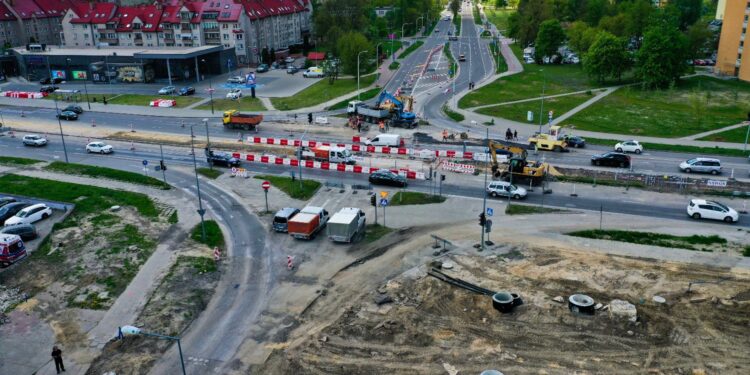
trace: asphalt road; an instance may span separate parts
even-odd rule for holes
[[[525,201],[532,204],[542,204],[553,207],[582,209],[618,213],[668,219],[690,220],[685,213],[685,205],[660,202],[643,203],[623,200],[621,196],[603,197],[573,197],[567,193],[542,194],[538,187]],[[70,139],[66,137],[71,162],[80,162],[99,165],[101,160],[112,159],[105,166],[132,171],[142,171],[141,160],[148,160],[152,166],[158,164],[159,156],[159,148],[151,145],[138,145],[137,151],[120,151],[108,156],[88,155],[84,153],[84,144],[82,139]],[[41,149],[22,147],[19,141],[0,138],[0,155],[10,155],[44,159],[63,160],[62,150],[58,139],[50,139],[55,142]],[[304,177],[324,181],[330,181],[350,185],[354,184],[363,185],[368,184],[366,175],[318,170],[304,170]],[[483,185],[457,178],[442,185],[442,194],[482,199],[484,192]],[[188,149],[177,147],[164,148],[166,165],[192,165],[192,159]],[[289,175],[291,167],[245,162],[242,166],[250,171],[265,174]],[[424,192],[432,192],[431,181],[411,181],[408,190]],[[750,221],[741,215],[739,226],[750,226]],[[228,208],[227,202],[217,201],[212,204]],[[171,172],[167,172],[167,182],[172,182]],[[199,157],[199,166],[206,166],[205,162]],[[114,143],[116,150],[126,149]]]

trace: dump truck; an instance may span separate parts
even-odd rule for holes
[[[366,222],[365,213],[359,208],[347,207],[342,209],[332,216],[327,225],[327,232],[329,239],[335,242],[342,242],[349,243],[353,241],[357,235],[364,232]]]
[[[309,148],[306,147],[302,149],[302,159],[308,160],[325,161],[333,163],[341,163],[353,165],[357,162],[356,161],[350,150],[343,147],[331,146],[319,146],[315,147]]]
[[[307,206],[289,220],[287,224],[288,233],[293,237],[297,239],[313,239],[321,229],[327,224],[329,217],[329,213],[324,208],[312,206]]]
[[[263,114],[243,114],[236,110],[224,111],[223,118],[223,123],[226,128],[231,129],[245,130],[248,131],[253,130],[258,131],[258,125],[263,121]]]
[[[349,101],[347,111],[348,115],[356,115],[361,116],[367,123],[377,124],[381,121],[390,121],[391,126],[399,126],[409,129],[417,126],[415,114],[411,110],[413,98],[405,96],[394,96],[384,90],[378,98],[374,106],[369,106],[365,103],[360,101]]]

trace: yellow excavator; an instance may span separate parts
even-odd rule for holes
[[[509,181],[521,184],[526,184],[530,183],[535,186],[541,184],[549,168],[548,163],[535,161],[531,162],[526,160],[527,154],[527,150],[520,146],[509,144],[505,144],[492,140],[488,140],[488,146],[492,160],[492,170],[493,178]],[[508,167],[504,170],[500,168],[497,156],[499,152],[508,156]]]

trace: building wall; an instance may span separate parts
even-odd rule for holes
[[[747,35],[748,21],[750,17],[750,1],[741,0],[727,2],[726,5],[715,69],[719,73],[736,76],[741,80],[750,81],[750,50],[744,51],[745,42],[748,41]]]
[[[74,24],[70,23],[70,20],[78,17],[71,11],[69,9],[62,19],[62,29],[63,39],[62,43],[66,46],[73,47],[93,46],[92,41],[92,32],[94,32],[90,24]]]
[[[726,0],[718,0],[717,9],[715,19],[717,19],[721,20],[724,18],[724,14],[726,5]]]

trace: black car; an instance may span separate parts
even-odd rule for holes
[[[577,136],[565,136],[564,138],[567,143],[569,147],[578,148],[584,148],[585,146],[585,139],[581,137]]]
[[[35,239],[38,235],[35,226],[31,224],[18,224],[20,225],[15,225],[4,227],[0,229],[0,233],[5,234],[12,234],[20,236],[22,240],[26,241]]]
[[[76,105],[70,105],[63,109],[63,111],[69,111],[73,112],[77,114],[81,114],[85,111],[80,106]]]
[[[78,118],[78,114],[72,111],[70,111],[64,110],[57,115],[58,118],[68,120],[70,121],[79,119]]]
[[[596,154],[591,157],[591,164],[599,166],[610,166],[624,168],[630,168],[630,156],[626,155],[622,153],[613,152],[609,152],[604,154]]]
[[[16,202],[16,199],[11,197],[0,197],[0,208],[6,205],[11,203]]]
[[[256,69],[256,73],[262,73],[267,72],[269,71],[269,67],[268,64],[260,64]]]
[[[40,80],[40,84],[46,85],[51,83],[51,79],[49,77],[45,77]]]
[[[389,170],[379,170],[372,173],[369,177],[369,182],[373,184],[394,186],[401,187],[406,187],[408,184],[406,178],[395,173]]]
[[[8,219],[13,216],[19,211],[30,205],[22,202],[13,202],[0,207],[0,224],[4,223]]]
[[[215,165],[227,167],[240,167],[240,160],[233,157],[229,154],[221,152],[215,152],[209,149],[205,149],[205,153],[207,158],[207,162],[212,165]]]
[[[195,93],[195,88],[193,87],[181,87],[178,93],[180,95],[178,96],[183,96],[194,95]]]
[[[42,86],[39,91],[43,93],[52,93],[59,88],[58,86],[48,85],[44,85],[46,86]]]

